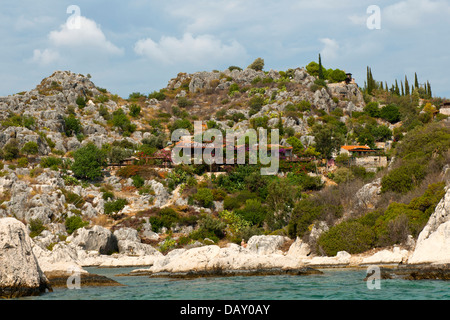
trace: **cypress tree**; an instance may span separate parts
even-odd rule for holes
[[[409,96],[410,94],[410,90],[409,83],[405,74],[405,95]]]
[[[321,55],[319,54],[319,79],[324,80],[324,76],[323,72],[321,59]]]
[[[415,85],[414,83],[415,88],[419,89],[417,88],[419,88],[419,84],[418,80],[417,73],[415,73]]]
[[[403,85],[403,81],[401,81],[401,95],[404,96],[405,96],[404,86]]]
[[[389,92],[389,88],[387,82],[385,82],[385,88],[386,92]]]
[[[400,92],[397,80],[395,80],[395,93],[398,95],[400,95]]]
[[[432,97],[432,93],[431,86],[428,80],[427,83],[427,94],[431,100]]]

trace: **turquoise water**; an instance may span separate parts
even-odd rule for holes
[[[367,283],[363,280],[366,275],[366,270],[346,270],[326,269],[322,275],[299,276],[270,276],[202,278],[190,280],[177,280],[158,278],[152,279],[148,277],[116,276],[120,274],[125,274],[136,268],[120,268],[108,269],[86,268],[89,272],[106,276],[124,285],[119,287],[82,287],[78,290],[56,289],[51,293],[47,293],[37,297],[25,298],[33,300],[450,300],[450,281],[433,281],[381,280],[380,289],[368,290]]]

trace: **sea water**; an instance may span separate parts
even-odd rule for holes
[[[28,297],[22,299],[41,300],[450,300],[450,281],[426,280],[414,281],[397,279],[381,280],[379,289],[370,288],[364,280],[367,270],[329,269],[321,270],[324,274],[301,276],[286,275],[274,276],[259,276],[213,277],[190,279],[151,278],[146,276],[118,276],[127,273],[136,268],[85,268],[91,273],[103,275],[119,282],[123,286],[105,287],[96,287],[82,286],[78,289],[56,288],[51,292],[35,297]]]

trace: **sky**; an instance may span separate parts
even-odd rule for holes
[[[265,60],[265,70],[284,70],[305,66],[312,61],[317,61],[320,52],[325,68],[339,68],[351,73],[360,86],[364,86],[367,67],[371,68],[374,79],[391,85],[396,79],[403,80],[407,76],[410,84],[414,82],[414,73],[417,73],[420,83],[430,82],[435,97],[450,97],[450,83],[448,73],[450,69],[450,0],[386,0],[382,1],[348,0],[281,0],[277,1],[257,0],[132,0],[128,1],[104,0],[40,0],[2,0],[0,4],[0,97],[32,89],[56,70],[66,70],[91,76],[96,85],[124,98],[134,91],[147,94],[165,87],[180,72],[192,73],[200,71],[224,70],[230,66],[245,68],[260,56]]]

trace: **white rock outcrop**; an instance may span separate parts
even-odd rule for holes
[[[419,235],[414,252],[408,262],[410,264],[422,264],[426,263],[443,264],[450,263],[450,185],[446,189],[446,193],[436,207],[427,224]]]
[[[4,297],[8,298],[40,294],[47,289],[51,289],[48,280],[42,271],[32,250],[33,243],[31,239],[28,235],[26,226],[21,222],[14,218],[0,218],[0,297]]]

